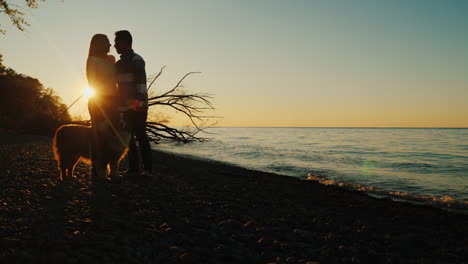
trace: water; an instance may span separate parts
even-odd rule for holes
[[[442,206],[468,210],[468,129],[418,129],[392,128],[388,129],[358,128],[210,128],[209,133],[215,133],[207,136],[213,139],[207,142],[186,144],[164,143],[154,146],[157,149],[209,159],[221,161],[253,169],[281,174],[364,191],[372,195],[385,196]]]

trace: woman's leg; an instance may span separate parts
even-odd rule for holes
[[[96,161],[98,157],[97,154],[98,144],[99,144],[98,140],[97,129],[96,130],[98,119],[99,121],[99,115],[96,103],[93,99],[89,99],[88,104],[88,108],[91,120],[91,151],[90,156],[92,171],[92,176],[97,176]]]

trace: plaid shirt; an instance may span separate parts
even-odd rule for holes
[[[131,50],[131,51],[120,56],[120,60],[116,62],[116,68],[118,92],[122,102],[130,107],[133,111],[147,111],[148,107],[147,80],[145,68],[145,62],[142,57]]]

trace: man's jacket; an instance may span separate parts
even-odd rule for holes
[[[146,78],[145,63],[142,57],[131,50],[131,51],[120,56],[120,60],[116,62],[116,69],[118,89],[119,95],[123,104],[135,111],[148,111],[148,99]]]

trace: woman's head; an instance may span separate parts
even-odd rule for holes
[[[110,50],[111,45],[107,36],[103,34],[95,34],[92,38],[90,43],[89,52],[88,56],[106,56],[107,54]]]

